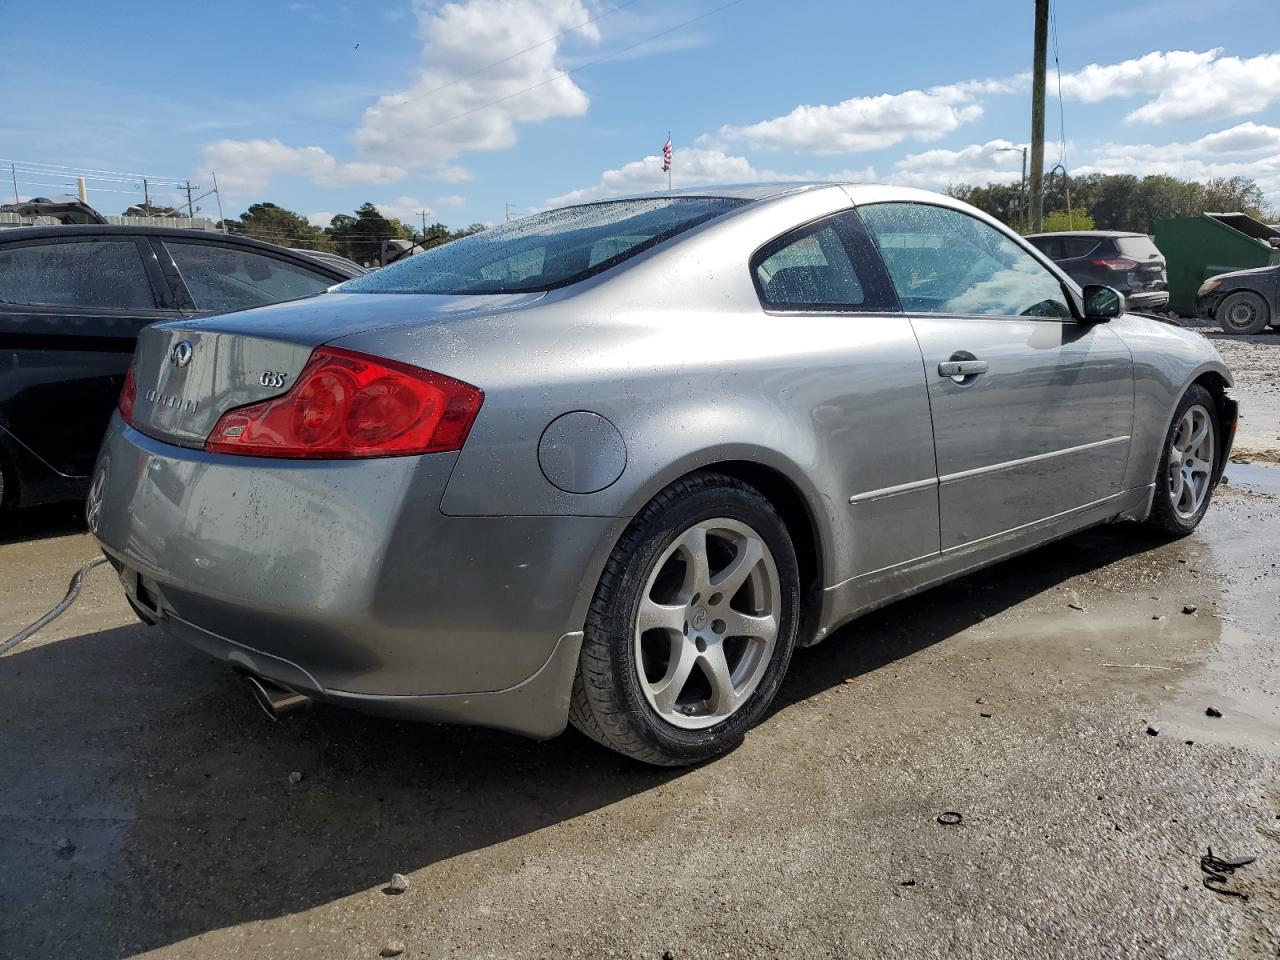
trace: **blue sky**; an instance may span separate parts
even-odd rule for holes
[[[366,4],[227,0],[201,8],[135,0],[125,9],[97,3],[0,3],[10,37],[56,37],[56,42],[7,43],[0,74],[5,103],[0,126],[0,157],[17,161],[22,195],[55,195],[67,188],[66,167],[187,178],[207,189],[216,170],[228,216],[265,199],[321,220],[370,199],[392,215],[461,224],[496,220],[550,204],[664,186],[658,154],[669,129],[675,144],[675,185],[832,175],[941,188],[949,182],[1017,178],[1020,146],[1028,139],[1032,1],[856,3],[701,0],[677,5],[650,0],[471,0]],[[1254,176],[1280,206],[1280,5],[1274,0],[1059,0],[1055,14],[1063,80],[1068,168],[1078,171]],[[91,179],[90,201],[110,214],[142,198],[136,180]],[[1057,140],[1060,121],[1051,59],[1048,136]],[[1046,156],[1057,163],[1061,146],[1051,143]]]

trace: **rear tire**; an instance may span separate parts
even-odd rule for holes
[[[661,492],[635,517],[610,555],[590,606],[570,710],[572,724],[603,745],[632,758],[655,765],[684,766],[716,757],[732,749],[764,714],[777,693],[794,649],[800,606],[799,574],[793,545],[781,516],[759,491],[731,477],[707,472],[682,479]]]
[[[1261,295],[1251,291],[1237,291],[1226,296],[1219,305],[1215,314],[1224,332],[1239,335],[1250,335],[1259,333],[1267,327],[1271,320],[1269,304]]]
[[[1187,536],[1196,529],[1209,506],[1216,477],[1216,459],[1221,448],[1221,423],[1213,396],[1202,386],[1194,383],[1183,395],[1166,434],[1156,479],[1156,489],[1148,526],[1162,534],[1176,538]]]

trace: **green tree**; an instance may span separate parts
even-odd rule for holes
[[[235,220],[225,221],[224,225],[229,232],[289,247],[320,250],[330,249],[331,245],[323,230],[311,224],[301,215],[268,202],[260,202],[252,205]]]
[[[406,238],[409,234],[404,225],[384,217],[372,203],[365,202],[355,212],[355,216],[340,214],[333,217],[325,233],[332,242],[337,252],[359,263],[372,265],[380,262],[382,240]]]
[[[1054,210],[1044,216],[1042,223],[1042,232],[1063,232],[1095,229],[1094,219],[1084,210],[1073,209],[1069,214],[1067,210]]]
[[[1253,179],[1241,176],[1227,178],[1214,178],[1203,184],[1201,202],[1205,212],[1243,212],[1257,219],[1269,221],[1275,212],[1267,203],[1261,189]]]

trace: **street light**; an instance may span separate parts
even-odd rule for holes
[[[997,148],[994,152],[1020,152],[1022,157],[1022,172],[1021,176],[1019,209],[1020,229],[1025,230],[1027,225],[1025,216],[1026,210],[1026,189],[1027,167],[1027,147],[1020,147]]]

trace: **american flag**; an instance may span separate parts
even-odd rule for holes
[[[663,164],[662,168],[663,172],[670,172],[672,167],[673,151],[672,141],[670,135],[664,145],[662,150],[663,160]]]

